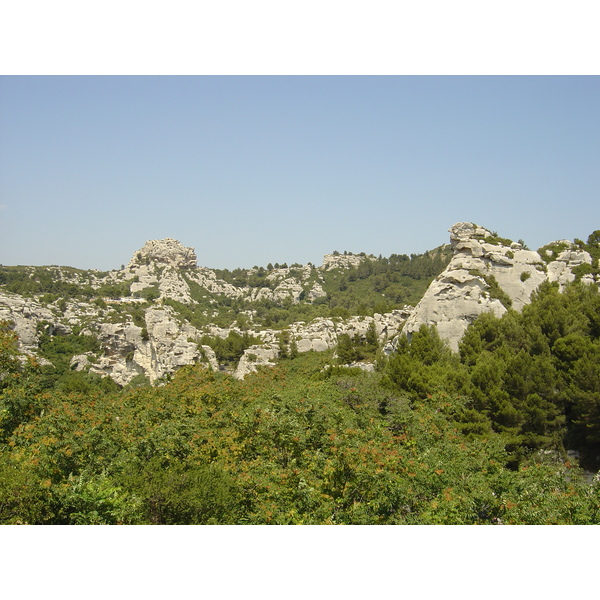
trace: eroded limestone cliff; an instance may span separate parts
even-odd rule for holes
[[[404,326],[403,333],[409,336],[423,325],[435,325],[441,337],[447,341],[453,350],[457,352],[459,342],[470,323],[484,312],[490,312],[499,317],[510,307],[518,311],[530,302],[532,292],[544,281],[557,281],[561,286],[576,279],[572,269],[583,263],[592,264],[591,255],[570,242],[563,240],[549,244],[545,256],[524,248],[522,244],[501,238],[487,229],[470,222],[459,222],[450,228],[450,241],[453,251],[453,256],[448,266],[432,283]],[[557,247],[561,252],[553,252]]]

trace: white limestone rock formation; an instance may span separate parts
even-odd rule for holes
[[[71,358],[70,362],[70,366],[72,370],[79,371],[86,371],[90,369],[93,365],[95,356],[90,352],[86,352],[86,353],[75,355]]]
[[[198,268],[188,273],[188,278],[196,283],[201,287],[214,294],[221,294],[229,297],[236,298],[244,295],[246,288],[240,288],[226,282],[217,278],[216,273],[211,269],[204,267],[198,267]]]
[[[519,311],[530,302],[532,292],[545,280],[557,281],[562,285],[575,278],[571,269],[584,262],[591,264],[591,257],[587,252],[579,250],[568,241],[555,242],[549,246],[567,247],[556,259],[547,264],[537,252],[524,249],[521,244],[502,239],[488,230],[468,222],[454,224],[450,229],[450,239],[454,255],[446,269],[433,281],[403,328],[403,334],[410,336],[422,325],[435,325],[441,337],[447,341],[453,351],[458,351],[458,344],[469,324],[484,312],[490,312],[499,317],[507,311],[507,297],[512,308]]]
[[[218,278],[214,270],[197,266],[196,252],[173,239],[148,241],[132,258],[126,268],[108,273],[80,271],[64,267],[48,267],[51,276],[88,289],[127,282],[132,294],[153,288],[155,302],[146,305],[142,299],[129,297],[87,301],[66,298],[44,303],[42,297],[28,298],[2,291],[0,295],[0,320],[10,320],[18,336],[21,351],[32,356],[37,353],[41,331],[60,336],[75,332],[98,337],[102,351],[98,353],[89,352],[72,357],[72,368],[107,375],[123,386],[140,374],[153,382],[187,364],[200,363],[214,370],[220,369],[214,351],[208,346],[198,345],[203,333],[226,338],[232,330],[243,333],[239,327],[207,326],[201,333],[160,299],[170,298],[193,306],[206,291],[207,320],[218,313],[209,307],[218,303],[220,295],[251,300],[263,299],[279,302],[315,301],[325,296],[323,274],[326,270],[356,266],[371,256],[348,254],[325,255],[322,268],[310,265],[275,268],[259,275],[265,279],[263,288],[230,284]],[[507,298],[515,309],[520,310],[530,301],[531,293],[545,280],[556,282],[562,287],[575,278],[572,270],[580,265],[593,263],[590,255],[571,242],[561,240],[544,247],[542,256],[515,243],[499,238],[488,230],[470,223],[457,223],[449,230],[454,256],[446,269],[434,280],[419,305],[372,317],[319,318],[307,323],[298,321],[288,328],[290,341],[294,341],[299,352],[328,350],[336,347],[341,333],[364,339],[372,323],[385,352],[393,351],[395,339],[399,332],[410,335],[423,324],[433,324],[454,350],[469,324],[481,313],[489,311],[498,316],[506,312]],[[235,377],[242,377],[263,365],[272,365],[278,355],[281,331],[268,329],[252,331],[254,312],[251,307],[241,313],[239,324],[250,328],[250,333],[261,340],[261,344],[246,350],[235,371]],[[590,274],[584,281],[594,282]],[[141,306],[131,310],[137,301]]]
[[[129,269],[134,269],[138,266],[144,264],[155,263],[161,266],[168,266],[180,269],[192,269],[197,267],[197,257],[194,248],[184,246],[178,241],[172,238],[166,238],[162,240],[153,240],[147,241],[143,247],[135,253],[126,268]]]
[[[349,268],[358,266],[365,258],[373,259],[377,258],[373,255],[347,253],[343,254],[333,254],[328,254],[324,255],[323,262],[321,268],[323,271],[327,271],[338,268]]]
[[[308,291],[307,298],[308,301],[313,302],[319,298],[323,298],[327,296],[327,294],[324,290],[319,282],[315,282],[310,290]]]
[[[194,248],[184,246],[178,241],[172,238],[166,238],[162,240],[149,240],[141,249],[135,253],[124,270],[124,279],[131,280],[130,291],[134,294],[152,286],[157,286],[160,297],[172,299],[187,304],[192,302],[189,285],[182,276],[182,272],[194,272],[198,268],[196,254]]]
[[[200,355],[208,365],[212,371],[219,371],[219,365],[214,350],[210,346],[206,345],[199,345]]]
[[[290,335],[295,341],[299,352],[316,351],[325,351],[336,347],[338,342],[338,335],[347,334],[352,338],[356,336],[361,339],[365,338],[370,325],[374,323],[379,342],[383,345],[397,335],[412,312],[412,307],[408,307],[383,314],[375,314],[374,317],[362,316],[351,317],[345,320],[339,319],[318,318],[308,323],[302,322],[293,323],[289,328]]]
[[[389,313],[380,314],[375,313],[373,318],[378,338],[380,344],[385,345],[387,341],[393,339],[402,329],[405,323],[414,312],[414,307],[405,304],[403,309],[394,310]]]
[[[142,374],[152,383],[182,366],[201,362],[211,369],[217,370],[218,366],[213,350],[207,346],[199,346],[196,340],[200,340],[200,333],[192,326],[178,321],[170,307],[151,307],[145,311],[145,327],[139,327],[131,322],[111,323],[98,323],[95,333],[104,352],[98,357],[88,353],[74,357],[71,366],[76,370],[88,370],[103,376],[109,376],[120,385],[126,385],[136,376]]]
[[[12,327],[17,334],[19,339],[19,350],[25,354],[30,355],[34,355],[38,347],[40,334],[38,331],[38,325],[43,322],[52,324],[56,319],[55,314],[49,309],[43,306],[37,301],[14,294],[4,292],[0,292],[0,321],[8,321],[12,323]],[[65,326],[56,324],[56,327],[65,332],[69,331]]]
[[[548,279],[553,282],[558,282],[562,290],[567,283],[572,282],[575,278],[572,270],[582,264],[592,264],[592,257],[588,252],[577,247],[567,240],[561,240],[553,243],[556,245],[567,246],[566,249],[559,253],[556,259],[548,264],[547,269]],[[583,276],[582,280],[587,283],[593,283],[593,278]]]
[[[266,346],[255,345],[246,349],[239,361],[233,377],[237,379],[242,379],[250,373],[257,371],[259,367],[272,367],[276,365],[276,361],[279,355],[278,347],[272,346]]]
[[[289,328],[291,335],[295,340],[299,352],[306,352],[311,350],[318,351],[324,351],[337,346],[336,324],[332,319],[318,318],[309,323],[299,322],[292,324]]]
[[[375,372],[375,365],[374,363],[356,362],[352,362],[354,363],[349,363],[347,366],[351,368],[358,368],[366,372],[370,372],[371,373]]]
[[[384,343],[397,334],[411,312],[411,306],[385,314],[377,314],[373,317],[363,316],[350,317],[346,320],[318,318],[309,323],[297,322],[288,327],[290,341],[295,341],[298,352],[317,351],[323,351],[335,348],[338,342],[338,336],[344,334],[365,340],[370,324],[374,322],[380,343]],[[273,366],[279,354],[279,347],[278,343],[281,331],[273,330],[264,330],[257,334],[263,341],[263,345],[255,345],[245,351],[234,373],[234,378],[243,379],[248,373],[256,371],[259,366]],[[373,365],[361,365],[360,368],[372,371]],[[229,330],[223,330],[218,332],[223,338]]]
[[[403,329],[403,334],[410,336],[423,325],[436,325],[440,337],[447,340],[454,351],[458,350],[458,342],[471,322],[482,313],[491,311],[498,317],[507,310],[498,299],[491,298],[488,291],[489,287],[482,275],[487,272],[493,256],[495,265],[505,265],[509,258],[495,246],[490,250],[483,247],[482,240],[493,235],[490,232],[471,223],[458,223],[450,229],[450,237],[454,255],[448,266],[431,284]]]
[[[185,304],[190,304],[192,301],[189,284],[183,279],[179,271],[173,267],[166,267],[161,276],[159,282],[159,290],[161,298],[169,298]]]
[[[167,238],[163,240],[149,240],[140,250],[134,253],[125,270],[111,274],[111,280],[118,281],[120,277],[130,282],[130,292],[135,294],[151,287],[156,287],[160,298],[168,298],[187,304],[194,304],[190,288],[190,281],[212,294],[235,298],[245,297],[252,301],[264,300],[275,301],[283,301],[289,298],[296,304],[304,297],[305,290],[309,302],[326,295],[319,283],[315,282],[309,291],[309,278],[313,272],[313,267],[309,265],[272,269],[265,278],[268,284],[261,288],[245,286],[238,287],[219,279],[214,270],[204,267],[198,267],[196,254],[193,248],[184,246],[175,239]],[[252,275],[257,270],[251,269],[247,272]],[[363,257],[355,257],[360,261]]]

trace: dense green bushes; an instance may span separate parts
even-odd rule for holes
[[[246,349],[255,344],[259,344],[261,340],[251,335],[247,332],[240,334],[233,330],[228,333],[226,338],[215,337],[207,335],[202,336],[199,344],[210,346],[214,351],[219,364],[237,363]]]
[[[600,295],[596,287],[576,283],[568,286],[561,294],[557,284],[544,283],[534,295],[531,303],[520,313],[510,310],[500,319],[490,314],[481,315],[468,329],[460,344],[460,355],[452,355],[439,339],[435,329],[423,327],[413,335],[410,343],[404,337],[399,340],[396,353],[389,357],[384,369],[388,384],[416,400],[435,390],[459,394],[467,399],[468,415],[461,416],[463,433],[486,433],[490,428],[503,435],[513,466],[520,464],[530,451],[551,450],[563,455],[566,447],[582,452],[583,463],[594,469],[600,466],[600,316]]]
[[[376,357],[379,344],[374,321],[369,324],[364,340],[357,335],[352,337],[348,334],[342,334],[338,335],[337,353],[338,361],[342,364],[347,364],[359,361],[368,360],[373,361]]]
[[[4,523],[108,524],[269,523],[393,524],[598,523],[600,492],[598,484],[588,485],[573,466],[535,454],[524,456],[519,467],[506,468],[512,457],[506,451],[507,434],[495,430],[492,419],[481,418],[477,431],[471,400],[460,394],[433,390],[423,393],[424,380],[438,377],[437,369],[452,367],[460,373],[469,369],[428,331],[422,330],[381,373],[365,373],[341,368],[324,378],[322,368],[331,362],[331,353],[307,353],[240,381],[196,367],[183,367],[167,385],[114,392],[91,391],[66,393],[57,389],[38,392],[24,381],[34,375],[13,364],[14,377],[0,397],[5,415],[13,409],[7,399],[18,391],[31,396],[29,414],[13,421],[0,451],[0,521]],[[425,370],[406,385],[394,376],[411,362],[421,362]],[[449,385],[461,387],[459,375]]]

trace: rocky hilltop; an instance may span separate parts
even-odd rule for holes
[[[487,310],[499,316],[511,307],[520,311],[543,280],[555,281],[562,285],[578,277],[589,283],[597,282],[596,267],[582,243],[563,240],[549,244],[536,252],[472,223],[458,223],[450,228],[450,244],[420,256],[392,255],[388,260],[364,254],[334,253],[325,256],[321,266],[277,264],[245,270],[221,271],[199,266],[195,250],[171,238],[145,242],[124,268],[106,273],[59,267],[0,267],[0,320],[9,321],[19,336],[21,350],[44,363],[53,339],[69,340],[77,349],[70,358],[71,369],[109,376],[121,386],[144,379],[153,383],[185,364],[200,363],[213,370],[227,370],[239,378],[263,365],[270,366],[284,353],[333,350],[342,335],[359,342],[375,332],[380,347],[391,353],[398,335],[410,335],[422,325],[435,325],[454,351],[470,322]]]
[[[544,281],[558,282],[562,286],[575,279],[577,266],[593,264],[591,255],[577,244],[564,240],[550,243],[538,252],[526,249],[522,243],[499,237],[492,232],[473,223],[461,222],[450,227],[450,242],[454,254],[447,267],[432,283],[404,326],[403,333],[409,336],[422,325],[435,325],[441,337],[447,340],[454,351],[458,350],[458,344],[469,324],[484,312],[491,312],[498,317],[511,308],[520,311],[530,300],[532,292]],[[581,278],[588,283],[594,283],[593,275],[585,274]]]

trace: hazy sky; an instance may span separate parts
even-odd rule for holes
[[[554,239],[584,238],[600,226],[600,77],[271,76],[21,77],[0,77],[0,264],[56,264],[107,270],[121,267],[146,240],[172,237],[196,249],[199,265],[215,268],[250,267],[275,262],[321,263],[323,254],[336,250],[382,254],[422,252],[448,241],[447,229],[457,221],[473,221],[513,239],[523,238],[534,249]]]

